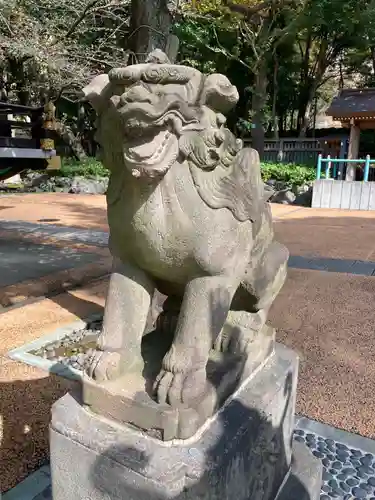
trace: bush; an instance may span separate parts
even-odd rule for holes
[[[81,161],[74,160],[70,159],[62,159],[62,165],[60,170],[54,171],[52,173],[53,176],[58,177],[63,177],[72,178],[76,176],[87,178],[98,177],[108,177],[110,172],[106,169],[102,163],[94,158],[87,158],[87,160]]]
[[[299,187],[310,183],[316,179],[316,171],[314,167],[304,165],[263,162],[261,164],[261,172],[263,181],[273,180],[284,183],[286,186],[291,187],[295,186]]]
[[[297,186],[298,187],[311,183],[316,178],[316,172],[314,167],[303,165],[266,162],[261,162],[261,168],[262,178],[265,182],[271,179],[282,183],[289,187]],[[51,171],[51,175],[55,177],[61,177],[72,178],[76,176],[87,178],[100,177],[109,177],[109,172],[100,161],[94,158],[86,158],[88,159],[80,162],[72,159],[62,159],[62,166],[60,170],[55,171]]]

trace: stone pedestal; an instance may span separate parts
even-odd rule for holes
[[[292,440],[298,361],[296,354],[278,344],[275,353],[257,375],[244,384],[216,416],[205,424],[195,436],[187,440],[177,440],[166,443],[151,437],[130,426],[122,425],[98,416],[84,409],[72,395],[66,395],[53,406],[50,430],[50,442],[53,494],[54,500],[156,500],[173,499],[268,500],[283,499],[314,500],[319,498],[321,477],[321,466],[308,450],[298,443],[293,461]]]

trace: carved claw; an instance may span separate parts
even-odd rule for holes
[[[200,397],[206,390],[208,386],[205,367],[200,369],[185,373],[181,372],[175,373],[163,369],[160,373],[155,383],[154,389],[155,389],[158,403],[165,404],[165,403],[169,404],[173,407],[177,407],[183,404],[188,404]]]
[[[134,370],[135,366],[140,373],[145,365],[141,356],[138,357],[130,353],[127,357],[125,352],[114,351],[110,352],[103,350],[97,350],[91,359],[90,365],[86,373],[92,378],[98,382],[102,382],[118,378],[125,373]]]
[[[87,370],[88,375],[92,378],[98,382],[103,382],[109,380],[115,379],[119,377],[121,373],[121,357],[120,353],[114,352],[106,352],[97,350],[94,354],[91,360],[90,366]]]

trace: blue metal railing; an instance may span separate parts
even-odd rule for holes
[[[366,156],[366,159],[344,159],[332,158],[328,155],[326,159],[320,154],[318,157],[316,177],[318,181],[321,177],[323,163],[326,163],[325,175],[325,179],[330,179],[332,164],[334,167],[333,179],[336,177],[336,172],[337,164],[362,163],[364,163],[363,177],[363,181],[367,182],[369,177],[370,167],[371,163],[375,163],[375,159],[371,159],[369,155]]]

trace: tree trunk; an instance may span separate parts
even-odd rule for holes
[[[371,54],[372,66],[373,72],[375,75],[375,47],[371,47],[370,52],[371,50]]]
[[[130,35],[128,41],[128,45],[133,54],[132,63],[144,62],[148,54],[157,48],[165,51],[173,20],[170,8],[170,2],[166,0],[131,0],[131,24]]]
[[[267,67],[266,60],[262,60],[259,65],[258,70],[255,76],[254,89],[252,97],[252,127],[251,131],[252,143],[252,147],[257,150],[260,156],[262,156],[264,151],[264,141],[265,137],[264,124],[264,110],[267,100],[267,87],[268,83],[267,72]]]
[[[302,138],[306,137],[306,134],[309,126],[311,111],[313,103],[315,96],[315,90],[314,88],[314,92],[311,97],[309,97],[308,101],[305,107],[303,116],[302,117],[302,123],[299,123],[299,137]]]
[[[70,147],[75,157],[81,161],[88,157],[87,156],[83,148],[79,138],[77,138],[70,128],[70,127],[61,122],[56,121],[56,125],[55,132],[63,141],[66,144]]]
[[[277,108],[278,86],[278,71],[279,67],[277,54],[275,52],[274,57],[274,63],[273,86],[273,92],[272,115],[273,133],[275,141],[279,139],[279,126],[277,114]]]
[[[320,43],[319,53],[318,53],[315,66],[314,71],[306,81],[305,89],[301,94],[300,107],[299,105],[298,123],[299,137],[305,137],[308,128],[311,109],[316,95],[317,90],[323,78],[329,63],[327,56],[328,46],[328,41],[324,38]]]

